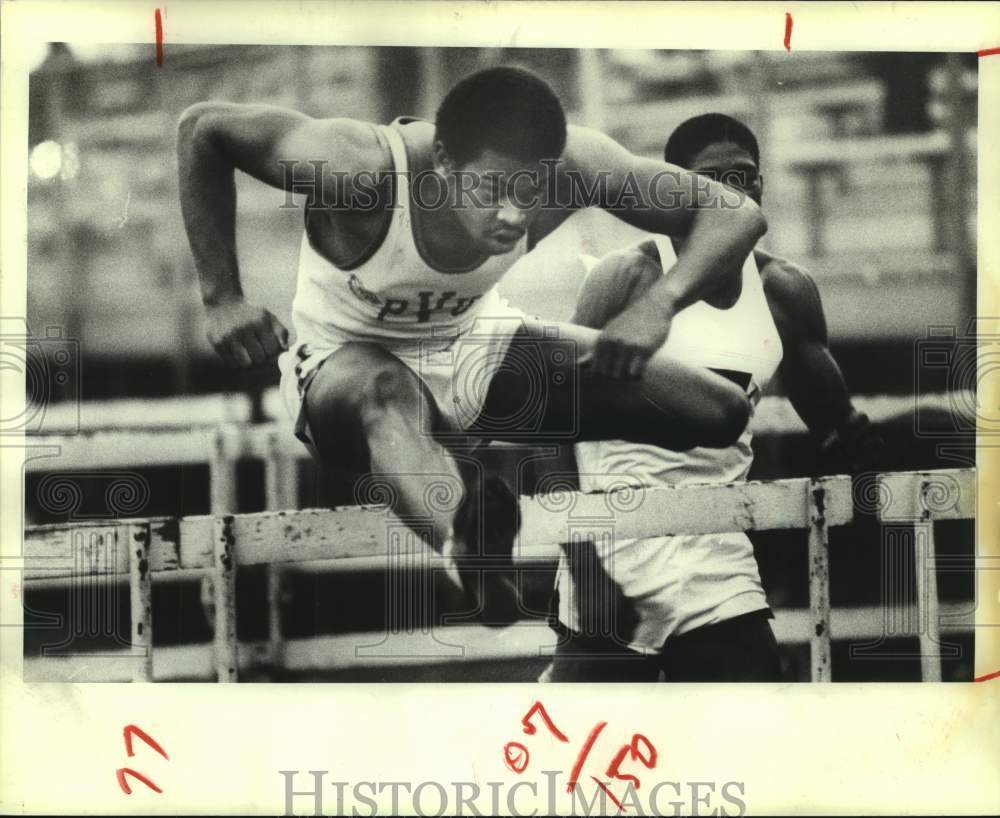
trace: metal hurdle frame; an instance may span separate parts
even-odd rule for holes
[[[39,526],[27,530],[25,544],[25,579],[71,575],[82,562],[73,554],[127,541],[131,547],[112,549],[112,559],[82,559],[91,569],[129,576],[132,613],[133,680],[153,680],[151,593],[153,577],[184,569],[210,569],[214,580],[217,608],[214,666],[219,682],[236,682],[240,660],[235,628],[235,572],[238,565],[264,564],[278,566],[328,559],[335,570],[351,559],[384,559],[387,512],[375,507],[350,507],[339,509],[155,519]],[[853,521],[852,483],[847,475],[815,479],[645,489],[643,503],[617,520],[616,534],[627,539],[668,534],[722,533],[737,530],[807,529],[810,554],[812,681],[830,682],[830,620],[827,530]],[[880,504],[881,519],[912,521],[930,526],[923,557],[933,568],[933,520],[971,518],[975,512],[975,471],[968,469],[883,474],[879,479],[889,500]],[[553,560],[566,536],[567,511],[557,511],[541,497],[521,497],[523,528],[514,554],[518,564]],[[931,682],[941,679],[937,650],[939,610],[932,569],[917,582],[923,626],[920,632],[923,677]],[[572,513],[587,516],[590,505],[597,516],[608,507],[603,495],[578,494]]]
[[[940,605],[937,582],[937,558],[935,542],[935,522],[941,520],[974,519],[976,515],[976,472],[972,469],[885,473],[878,477],[878,518],[882,524],[903,524],[908,528],[912,527],[912,546],[914,550],[917,611],[922,677],[923,681],[942,682],[940,639],[941,627]]]
[[[209,510],[214,516],[235,512],[237,503],[237,463],[243,457],[260,459],[264,465],[266,510],[277,511],[296,506],[299,489],[298,462],[310,457],[285,424],[274,423],[251,426],[231,422],[192,430],[179,428],[104,430],[62,435],[33,436],[33,442],[59,451],[59,458],[37,458],[26,461],[27,472],[47,472],[56,461],[60,470],[163,466],[207,465],[209,476]],[[270,626],[269,653],[275,663],[280,662],[282,647],[280,604],[282,576],[279,568],[271,568],[267,573]],[[203,597],[206,617],[212,625],[218,601],[212,573],[199,569],[204,576]]]
[[[39,443],[59,450],[58,469],[91,469],[161,465],[208,464],[211,514],[218,518],[234,512],[236,505],[236,464],[243,456],[264,461],[265,508],[274,513],[296,505],[299,484],[298,463],[309,455],[293,436],[288,424],[274,423],[249,426],[232,422],[199,429],[131,429],[56,436],[32,436]],[[830,627],[828,529],[831,524],[825,487],[818,481],[809,500],[809,515],[804,524],[790,527],[807,527],[809,556],[811,677],[815,681],[830,681]],[[951,505],[937,503],[921,521],[923,532],[919,545],[933,558],[933,520],[974,516],[974,470],[945,470],[936,472],[897,473],[880,476],[880,490],[892,497],[911,496],[906,480],[921,479],[939,495],[942,481],[956,480],[960,499]],[[285,647],[282,631],[280,599],[286,564],[267,567],[269,636],[266,646],[253,652],[272,667],[282,667]],[[218,575],[209,564],[189,565],[169,564],[166,570],[156,569],[162,579],[202,573],[214,610],[225,610],[234,596],[235,570]],[[116,578],[130,577],[134,632],[142,623],[141,640],[133,633],[133,651],[145,650],[151,629],[149,597],[145,588],[149,573],[138,570],[145,557],[136,553],[136,568],[114,572]],[[785,399],[765,398],[754,420],[755,432],[763,435],[804,430]],[[935,577],[931,571],[917,578],[920,622],[937,624],[939,611]],[[128,543],[155,540],[146,525],[161,521],[130,521],[137,529],[121,535]],[[940,662],[934,663],[924,649],[924,679],[940,678]],[[27,471],[50,472],[54,458],[40,458],[27,461]],[[364,560],[339,561],[327,553],[308,560],[339,568]],[[243,406],[226,395],[225,414],[236,421]],[[879,509],[881,521],[899,522],[899,500],[892,509]],[[953,405],[950,394],[922,397],[922,403]],[[70,576],[46,571],[30,578],[66,582]],[[939,633],[920,629],[922,649],[937,641]],[[883,398],[858,398],[856,403],[874,402]],[[748,530],[763,530],[751,518]],[[235,627],[226,612],[223,627]],[[667,533],[654,527],[652,534]],[[225,531],[219,530],[220,544]]]

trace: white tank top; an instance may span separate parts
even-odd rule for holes
[[[396,194],[388,228],[380,245],[365,262],[350,270],[338,268],[314,249],[306,230],[301,243],[297,287],[292,309],[297,345],[308,344],[312,350],[332,349],[350,340],[375,340],[390,349],[410,348],[438,337],[445,339],[444,345],[471,328],[478,316],[501,302],[495,284],[524,252],[525,238],[508,254],[488,257],[480,266],[465,272],[445,273],[434,268],[423,258],[414,237],[409,163],[405,143],[395,125],[373,126],[389,145],[395,170]]]
[[[669,636],[767,607],[751,543],[743,532],[734,534],[666,537],[615,542],[610,538],[596,548],[605,572],[613,578],[639,618],[628,638],[634,648],[658,651]],[[701,301],[677,313],[663,349],[692,365],[727,371],[743,385],[754,407],[782,359],[782,346],[752,253],[743,265],[740,297],[730,309],[717,309]],[[595,493],[626,482],[651,486],[745,481],[753,458],[749,427],[734,445],[723,449],[698,447],[681,452],[622,441],[602,441],[577,444],[575,449],[582,491]],[[562,554],[558,579],[561,622],[574,630],[580,629],[580,608],[566,556]],[[677,257],[668,238],[655,236],[664,270],[668,271]]]

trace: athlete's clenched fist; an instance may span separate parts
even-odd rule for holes
[[[580,363],[588,363],[591,374],[621,380],[640,380],[649,360],[663,344],[669,333],[672,317],[651,300],[639,300],[606,324],[596,342],[591,356],[586,356]]]
[[[265,363],[288,347],[288,331],[271,312],[239,298],[207,306],[208,340],[219,355],[230,364],[244,368]]]

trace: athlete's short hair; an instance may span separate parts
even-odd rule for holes
[[[490,148],[504,154],[525,160],[556,159],[561,155],[566,143],[566,119],[561,103],[552,88],[541,77],[521,68],[506,66],[482,70],[462,79],[445,96],[436,114],[436,135],[452,158],[461,165],[468,162],[485,149]]]
[[[696,156],[708,146],[721,142],[732,142],[747,151],[758,166],[760,161],[760,154],[758,142],[752,131],[745,125],[732,117],[718,113],[708,113],[688,119],[676,128],[667,141],[664,152],[664,161],[686,168]]]

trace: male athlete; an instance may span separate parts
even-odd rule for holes
[[[668,681],[780,681],[777,646],[768,621],[771,617],[750,542],[744,533],[716,535],[659,537],[564,551],[558,576],[559,618],[564,639],[545,678],[552,681],[655,681],[661,672]],[[793,405],[814,435],[827,446],[838,448],[844,460],[859,470],[877,453],[880,441],[865,416],[853,409],[844,380],[828,349],[825,321],[817,290],[808,273],[790,262],[756,249],[744,262],[740,274],[728,277],[703,299],[676,314],[664,349],[693,364],[712,368],[743,386],[754,406],[776,370]],[[623,441],[587,442],[575,446],[582,489],[599,492],[628,480],[648,485],[739,482],[746,479],[752,460],[751,435],[747,430],[733,446],[676,451]],[[665,150],[666,160],[733,185],[760,204],[762,191],[757,140],[748,128],[728,116],[709,114],[686,121],[672,133]],[[669,275],[676,248],[664,237],[653,237],[626,251],[610,254],[594,265],[584,283],[573,322],[599,329]]]
[[[433,548],[463,563],[467,555],[492,554],[507,566],[517,518],[516,501],[497,479],[481,481],[442,442],[455,432],[477,437],[596,439],[618,437],[678,449],[729,445],[745,427],[750,407],[742,391],[719,375],[692,367],[658,350],[669,333],[672,316],[712,291],[749,252],[766,227],[757,205],[714,182],[700,201],[695,176],[661,162],[638,158],[600,132],[566,125],[561,103],[546,83],[526,70],[502,67],[479,72],[460,81],[445,97],[433,122],[404,118],[385,126],[344,118],[318,119],[270,106],[205,102],[186,109],[177,128],[181,207],[206,306],[209,339],[221,356],[240,366],[262,364],[280,352],[283,393],[299,437],[325,464],[384,484],[396,515],[426,532]],[[649,232],[688,237],[670,275],[600,331],[560,324],[556,333],[506,308],[494,285],[522,252],[582,205],[597,204]],[[287,332],[272,314],[244,299],[236,260],[234,172],[237,168],[270,185],[306,195],[305,224],[293,312],[297,341],[287,349]],[[480,606],[487,621],[511,621],[518,616],[516,595],[503,575],[469,570],[455,578]],[[441,501],[437,488],[457,485],[461,506]]]

